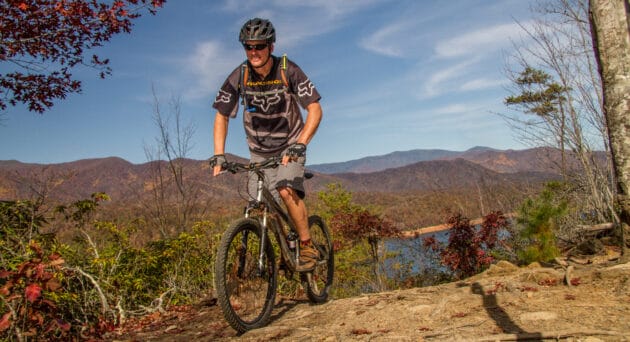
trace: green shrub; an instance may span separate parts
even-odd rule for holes
[[[41,234],[39,230],[48,224],[38,204],[30,201],[0,201],[0,234],[2,238],[0,252],[0,339],[7,340],[32,338],[36,340],[68,340],[80,335],[86,336],[99,337],[106,328],[98,319],[99,312],[86,309],[89,305],[85,303],[81,283],[83,276],[67,265],[61,254],[67,249],[55,240],[53,234]]]
[[[90,199],[76,201],[66,206],[59,206],[56,211],[61,214],[61,222],[49,223],[36,204],[26,201],[0,202],[0,326],[0,340],[23,339],[31,337],[36,340],[70,340],[82,338],[98,339],[127,316],[165,309],[168,305],[192,303],[212,292],[214,254],[220,236],[212,223],[205,221],[196,222],[191,232],[185,232],[172,239],[156,241],[141,247],[134,246],[131,241],[137,229],[134,222],[126,224],[94,219],[99,202],[108,198],[103,194],[96,194]],[[74,238],[65,245],[56,240],[54,234],[41,234],[39,230],[54,224],[63,224],[74,228]]]
[[[516,251],[520,261],[526,264],[537,261],[549,261],[557,257],[560,253],[556,243],[556,230],[558,226],[558,222],[568,213],[568,206],[567,201],[564,197],[560,195],[565,185],[558,182],[552,182],[547,184],[545,188],[537,198],[526,200],[518,211],[516,222],[517,226],[516,237],[521,239],[515,244],[521,247]]]

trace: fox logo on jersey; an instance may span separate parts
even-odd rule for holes
[[[298,95],[299,97],[308,96],[312,96],[314,88],[314,84],[309,80],[311,79],[306,79],[305,81],[299,84],[298,85]]]
[[[216,102],[230,103],[232,95],[226,91],[220,90],[217,95],[215,99],[215,103]]]
[[[280,94],[277,93],[271,96],[264,96],[260,97],[256,96],[252,99],[251,104],[252,104],[259,107],[264,111],[262,112],[266,112],[269,110],[270,106],[274,105],[280,102],[281,98]]]

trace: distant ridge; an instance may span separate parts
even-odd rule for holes
[[[454,151],[439,149],[417,149],[406,151],[398,151],[383,155],[377,156],[371,156],[345,162],[308,165],[308,168],[314,171],[328,174],[343,173],[367,173],[376,172],[391,168],[401,167],[423,161],[458,158],[466,154],[474,154],[486,152],[500,151],[492,148],[480,146],[477,146],[465,151]]]

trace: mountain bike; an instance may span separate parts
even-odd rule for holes
[[[232,222],[223,234],[219,246],[215,266],[215,287],[219,303],[227,322],[236,330],[241,333],[264,326],[268,323],[274,305],[278,281],[278,268],[282,266],[286,278],[292,279],[298,265],[300,246],[294,224],[285,210],[274,197],[266,185],[263,169],[279,167],[282,157],[272,157],[261,162],[245,164],[236,162],[223,163],[222,168],[230,173],[249,172],[251,176],[257,177],[257,186],[256,197],[249,201],[244,211],[244,217]],[[328,229],[321,217],[315,215],[307,217],[313,246],[318,250],[320,256],[313,271],[299,273],[299,278],[310,301],[314,303],[324,303],[327,299],[333,282],[334,262],[332,239]],[[280,261],[276,265],[275,258],[275,250],[279,251]],[[305,179],[311,178],[313,174],[305,173]],[[271,233],[275,239],[275,247],[272,242]]]

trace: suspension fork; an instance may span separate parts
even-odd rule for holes
[[[261,275],[265,270],[265,266],[264,262],[266,246],[268,240],[267,236],[268,228],[267,230],[268,218],[268,210],[265,206],[263,213],[263,216],[261,228],[261,237],[259,254],[258,261],[258,269]]]
[[[258,269],[261,275],[263,274],[264,268],[264,258],[266,247],[267,239],[268,209],[266,205],[263,208],[263,215],[261,229],[261,237],[259,254],[258,259]],[[262,174],[258,174],[257,189],[257,193],[256,200],[258,203],[262,203],[263,192],[264,184],[264,178]]]
[[[262,220],[259,220],[261,230],[260,235],[259,254],[258,252],[257,264],[258,276],[264,274],[265,270],[265,262],[264,264],[266,246],[268,239],[267,237],[268,233],[268,209],[264,206]],[[247,248],[249,231],[244,231],[241,237],[241,251],[239,257],[238,277],[243,277],[243,271],[245,268],[247,252]],[[249,209],[247,209],[245,213],[245,217],[249,217]]]
[[[245,230],[242,235],[241,238],[241,246],[239,256],[239,265],[237,271],[237,275],[239,278],[243,278],[243,273],[245,269],[246,260],[247,254],[247,243],[249,232],[250,231]]]
[[[262,203],[263,196],[264,178],[263,173],[256,172],[258,177],[257,186],[257,193],[254,207],[250,204],[245,211],[245,217],[249,219],[251,209],[262,209],[263,211],[262,220],[259,219],[261,231],[260,233],[261,237],[257,262],[258,276],[264,274],[265,270],[265,265],[264,260],[267,241],[268,223],[268,207]],[[246,258],[245,253],[241,253],[239,260],[239,276],[242,276],[242,271],[245,267]],[[247,251],[247,243],[248,233],[246,230],[242,237],[241,245],[242,251]]]

